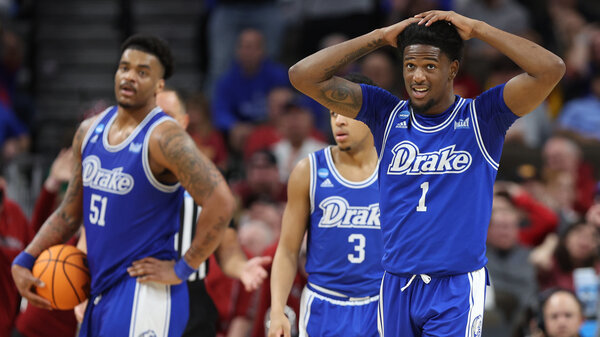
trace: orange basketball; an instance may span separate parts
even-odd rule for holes
[[[38,257],[32,269],[33,276],[40,279],[45,283],[45,287],[36,287],[37,294],[49,300],[53,308],[63,310],[68,310],[73,308],[78,304],[82,302],[89,296],[90,288],[90,276],[88,267],[86,254],[72,245],[56,245],[42,252]]]

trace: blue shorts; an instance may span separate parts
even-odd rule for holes
[[[339,336],[350,337],[374,337],[378,335],[377,326],[377,317],[378,295],[357,299],[351,299],[333,296],[329,294],[325,294],[307,285],[302,292],[300,308],[299,329],[299,337],[305,337],[309,336],[316,337],[335,337]]]
[[[401,336],[405,337],[416,336],[455,336],[480,337],[481,333],[484,309],[485,291],[487,282],[485,268],[470,273],[436,278],[431,278],[426,275],[414,275],[410,277],[406,277],[385,273],[381,285],[378,315],[378,327],[380,336]]]
[[[79,337],[107,336],[112,337],[154,337],[181,336],[186,326],[188,318],[189,306],[187,283],[171,286],[152,282],[146,283],[138,283],[135,278],[127,277],[122,281],[116,284],[100,295],[90,298],[81,327]]]

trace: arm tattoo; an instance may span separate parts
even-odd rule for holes
[[[229,221],[223,217],[219,217],[217,221],[209,228],[203,233],[196,233],[202,235],[202,242],[198,245],[192,244],[186,253],[186,261],[203,261],[207,259],[210,255],[216,248],[220,242],[220,234],[224,232]]]
[[[168,127],[162,134],[158,143],[159,147],[166,159],[177,167],[176,175],[180,182],[191,195],[206,198],[210,196],[216,187],[221,181],[222,177],[214,165],[206,158],[200,154],[198,149],[184,131],[176,127]]]
[[[375,39],[368,43],[364,46],[356,50],[352,51],[343,57],[334,65],[325,69],[325,78],[331,78],[339,69],[352,62],[364,55],[378,48],[383,46],[386,42],[381,38]]]
[[[323,99],[332,103],[338,104],[344,109],[357,110],[361,108],[362,100],[362,93],[359,87],[359,91],[353,90],[349,85],[348,87],[348,82],[340,80],[339,78],[333,78],[333,81],[329,84],[321,89],[321,94]]]

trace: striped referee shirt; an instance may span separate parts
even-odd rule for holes
[[[174,243],[180,259],[190,247],[192,240],[195,235],[197,220],[202,208],[202,207],[196,204],[190,194],[185,190],[182,206],[180,212],[180,217],[179,232],[176,233]],[[187,282],[192,282],[202,280],[207,276],[209,261],[207,260],[201,263],[197,271],[190,275]]]

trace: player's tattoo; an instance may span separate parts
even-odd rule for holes
[[[362,102],[361,94],[359,86],[358,90],[352,88],[351,86],[347,85],[348,82],[342,80],[334,77],[330,84],[327,86],[322,88],[321,91],[322,97],[326,100],[333,103],[340,104],[346,108],[355,110],[360,109]]]
[[[225,231],[228,220],[223,217],[219,217],[217,221],[205,232],[202,238],[202,242],[197,246],[192,244],[186,253],[187,258],[188,261],[191,260],[203,261],[210,256],[212,252],[211,247],[215,247],[215,242],[218,242],[220,235]]]
[[[159,147],[166,159],[178,167],[177,177],[181,183],[190,194],[194,196],[199,195],[203,198],[209,197],[223,178],[212,162],[205,157],[201,155],[195,144],[184,131],[176,127],[170,127],[165,129],[159,140]]]
[[[368,43],[364,46],[356,50],[351,52],[344,56],[334,65],[324,70],[326,78],[331,78],[339,69],[372,51],[381,47],[385,45],[385,41],[381,38],[375,39]]]

